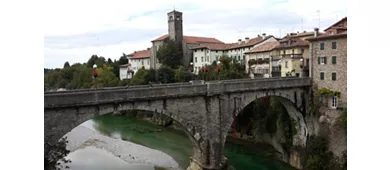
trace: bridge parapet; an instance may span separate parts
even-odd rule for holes
[[[207,96],[229,93],[262,90],[286,88],[309,86],[311,85],[311,78],[274,78],[272,79],[262,79],[235,81],[215,82],[204,84],[190,85],[192,84],[179,84],[166,86],[146,87],[141,87],[125,89],[116,89],[114,88],[110,89],[86,91],[72,91],[57,93],[45,93],[45,108],[70,107],[88,105],[93,105],[111,103],[129,102],[139,100],[149,100],[165,98],[171,98],[202,95]]]

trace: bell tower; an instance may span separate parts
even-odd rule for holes
[[[175,41],[183,42],[183,35],[182,12],[178,12],[180,11],[173,10],[167,14],[168,16],[168,32],[169,38]]]

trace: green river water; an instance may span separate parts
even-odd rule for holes
[[[119,133],[122,139],[164,152],[176,160],[181,168],[186,169],[189,164],[189,158],[192,153],[192,143],[183,131],[172,128],[162,128],[148,121],[139,119],[120,116],[113,116],[108,114],[106,115],[100,116],[93,119],[95,129],[101,133],[108,136]],[[265,145],[257,145],[239,142],[227,142],[225,145],[224,153],[233,167],[238,170],[296,170],[296,169],[274,157],[274,150],[263,146]]]

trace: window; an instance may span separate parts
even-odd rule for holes
[[[206,53],[209,53],[209,50],[206,50]]]
[[[337,106],[337,96],[333,96],[332,99],[332,108],[336,108]]]
[[[304,49],[301,49],[301,54],[305,53],[304,52]]]
[[[218,53],[218,50],[216,50],[216,53]]]
[[[288,61],[285,61],[285,68],[288,68]]]
[[[332,80],[335,81],[336,79],[336,72],[332,72]]]
[[[147,60],[147,65],[151,64],[150,63],[150,60]]]
[[[320,43],[320,50],[324,50],[324,43]]]
[[[197,63],[197,57],[195,57],[195,63]]]
[[[201,52],[203,52],[203,49],[201,49]]]
[[[287,53],[285,52],[287,51],[283,50],[283,54]]]
[[[238,60],[240,60],[240,56],[238,56]]]
[[[335,41],[333,42],[332,43],[332,49],[337,49],[337,42]]]
[[[324,57],[318,57],[318,64],[321,65],[327,64],[327,57],[326,56]]]
[[[195,48],[194,52],[198,52],[197,51]]]
[[[332,64],[336,64],[337,63],[336,58],[336,56],[332,56]]]
[[[216,56],[216,60],[218,63],[219,59],[218,61],[218,56]]]
[[[245,55],[243,55],[243,60],[246,61],[245,59]]]
[[[201,61],[202,63],[204,58],[202,57],[201,57]]]
[[[142,59],[142,65],[144,65],[144,61]]]
[[[333,35],[333,31],[330,31],[329,34],[332,35]]]
[[[325,75],[324,72],[320,72],[320,80],[324,80]]]

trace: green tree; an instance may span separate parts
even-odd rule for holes
[[[132,86],[133,85],[146,85],[148,82],[147,83],[146,79],[149,75],[149,71],[143,68],[142,68],[138,70],[132,78],[130,82]]]
[[[92,55],[88,61],[87,62],[87,66],[92,68],[96,61],[99,57],[96,55]]]
[[[160,67],[157,71],[157,81],[163,83],[173,83],[174,81],[175,71],[172,69],[166,66],[164,66]]]
[[[110,57],[109,59],[108,57],[107,64],[112,65],[113,63]]]
[[[181,63],[183,57],[183,53],[182,46],[181,44],[172,40],[169,40],[159,48],[157,52],[156,56],[160,63],[173,69],[176,69]]]
[[[64,64],[63,68],[71,67],[70,66],[70,65],[68,61],[67,60]]]
[[[192,78],[192,73],[186,69],[182,66],[179,66],[179,68],[175,70],[174,81],[177,82],[187,82],[191,80]]]

